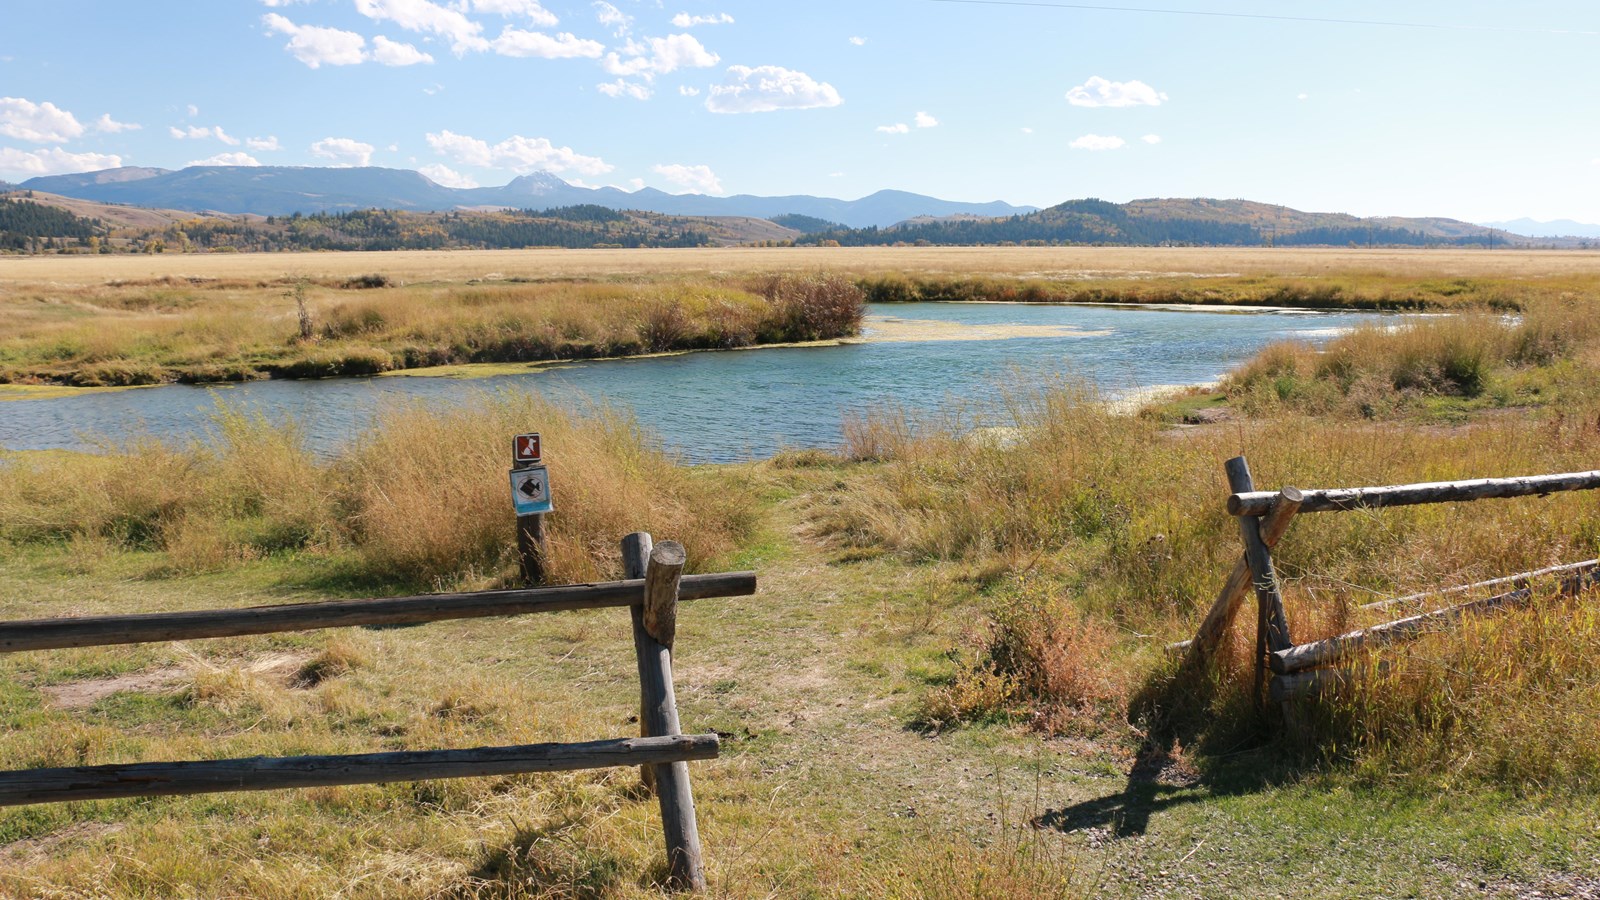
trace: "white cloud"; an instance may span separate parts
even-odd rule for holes
[[[1154,134],[1146,134],[1140,138],[1144,142],[1151,145],[1158,144],[1162,142],[1161,136]]]
[[[1085,84],[1074,87],[1066,93],[1066,98],[1071,105],[1083,107],[1126,107],[1144,105],[1157,106],[1169,97],[1141,81],[1113,82],[1099,76],[1092,76]]]
[[[261,166],[260,162],[253,157],[243,152],[230,152],[215,155],[206,159],[190,161],[185,166],[233,166],[250,167]]]
[[[10,97],[0,97],[0,134],[36,143],[64,142],[81,136],[86,128],[69,112],[61,109],[48,101],[36,104],[24,98]]]
[[[92,125],[93,130],[103,133],[118,133],[142,129],[142,125],[135,123],[126,123],[113,120],[110,114],[102,114]]]
[[[614,51],[606,55],[602,65],[609,74],[621,76],[642,75],[648,78],[674,71],[680,68],[704,68],[716,65],[721,60],[717,54],[706,49],[696,38],[688,34],[676,34],[665,37],[646,38],[644,42],[629,41],[623,51],[627,58]]]
[[[445,130],[438,133],[427,133],[426,140],[436,153],[448,156],[465,165],[505,168],[521,174],[541,170],[557,173],[571,171],[586,175],[600,175],[611,171],[615,168],[600,158],[578,154],[569,147],[556,147],[546,138],[531,138],[515,135],[492,146],[481,140]]]
[[[689,28],[702,25],[733,24],[734,20],[732,16],[726,13],[722,13],[700,16],[692,16],[686,12],[679,12],[671,21],[674,26],[680,28]]]
[[[433,85],[422,89],[423,93],[429,96],[434,96],[444,91],[444,85],[436,83]]]
[[[1034,133],[1034,129],[1031,127],[1024,126],[1020,128],[1021,132],[1026,135],[1030,135]]]
[[[925,128],[936,127],[939,123],[937,119],[925,112],[920,111],[915,114],[914,123],[917,128]]]
[[[653,94],[653,90],[648,84],[629,82],[621,78],[613,82],[596,84],[597,88],[601,93],[613,98],[625,96],[640,100],[648,100]]]
[[[848,38],[848,42],[856,46],[864,46],[867,42],[866,38],[858,36],[853,36]]]
[[[502,55],[514,57],[536,57],[549,59],[570,58],[599,58],[605,48],[597,41],[581,39],[570,33],[560,33],[553,37],[541,32],[522,30],[507,26],[491,45],[494,51]]]
[[[362,63],[366,58],[365,39],[357,33],[333,28],[297,25],[283,16],[273,13],[261,17],[269,32],[288,35],[290,39],[285,48],[301,62],[314,69],[324,65],[350,65]],[[191,104],[191,116],[197,114],[197,109]]]
[[[1114,150],[1124,147],[1126,142],[1122,138],[1114,136],[1104,136],[1092,134],[1086,134],[1076,139],[1069,144],[1069,148],[1094,151]]]
[[[1304,92],[1298,93],[1296,99],[1300,101],[1304,101],[1309,98],[1309,94]]]
[[[904,123],[897,123],[890,125],[876,126],[875,131],[890,134],[904,134],[909,132],[910,128]]]
[[[617,37],[624,37],[629,33],[634,19],[627,15],[615,6],[603,0],[597,0],[592,5],[595,10],[598,21],[612,30],[613,35]]]
[[[736,65],[728,68],[723,84],[711,86],[705,105],[709,110],[719,113],[746,113],[793,109],[826,108],[840,105],[843,101],[836,89],[831,84],[816,81],[805,73],[776,66],[751,67]]]
[[[443,130],[439,133],[427,133],[426,139],[432,149],[439,154],[449,156],[463,164],[480,167],[491,167],[494,163],[493,154],[488,144],[481,140],[467,136],[456,134],[448,130]]]
[[[387,20],[406,30],[437,35],[449,39],[453,51],[459,54],[469,50],[486,50],[490,44],[482,36],[482,25],[466,17],[460,9],[446,7],[427,0],[355,0],[356,9],[362,15],[374,20]]]
[[[310,148],[313,155],[323,158],[333,160],[340,166],[369,166],[371,156],[375,149],[373,145],[346,138],[336,138],[330,137],[313,143]]]
[[[684,85],[680,85],[678,91],[681,96],[693,97],[700,95],[700,89],[696,87]]]
[[[247,138],[245,144],[249,149],[257,151],[276,151],[282,149],[280,144],[276,136],[270,136],[263,138],[257,137]]]
[[[186,109],[187,111],[187,115],[192,118],[199,115],[199,108],[193,103],[187,105]]]
[[[645,186],[645,181],[641,178],[632,178],[628,183],[634,191],[642,190]]]
[[[675,185],[691,192],[713,194],[719,194],[724,191],[718,178],[707,165],[690,166],[679,164],[661,165],[652,165],[652,171],[662,176]]]
[[[55,148],[27,151],[6,147],[0,147],[0,174],[19,180],[38,176],[74,173],[121,167],[123,163],[121,156],[93,153],[72,153],[59,148]]]
[[[227,135],[220,126],[201,127],[197,126],[186,126],[182,128],[169,125],[169,134],[175,139],[187,139],[194,140],[215,139],[231,146],[237,146],[241,143],[237,138]]]
[[[418,49],[414,45],[394,41],[382,35],[373,37],[373,50],[370,58],[383,65],[399,67],[425,63],[430,65],[435,59],[429,54]]]
[[[470,176],[459,173],[440,163],[421,167],[418,171],[433,181],[443,186],[453,188],[475,188],[479,186],[478,182]]]
[[[504,16],[522,16],[528,18],[533,24],[543,27],[553,27],[559,23],[558,17],[543,8],[537,0],[472,0],[472,8],[478,12],[498,14]]]

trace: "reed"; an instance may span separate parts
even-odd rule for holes
[[[306,554],[336,562],[356,584],[440,587],[503,583],[516,571],[514,525],[505,482],[507,436],[530,428],[541,430],[552,453],[552,478],[559,492],[558,511],[550,517],[550,577],[557,582],[585,582],[620,577],[617,536],[638,529],[679,536],[698,566],[732,550],[753,525],[744,494],[679,467],[626,415],[600,406],[579,414],[526,394],[500,392],[445,411],[414,405],[394,407],[332,459],[318,459],[307,450],[296,422],[275,423],[228,405],[219,407],[211,439],[180,446],[145,440],[95,456],[68,454],[11,454],[0,468],[0,537],[15,544],[99,541],[120,549],[156,551],[161,568],[176,572],[216,571],[235,563],[277,554]]]

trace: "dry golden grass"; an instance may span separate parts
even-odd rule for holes
[[[679,535],[700,565],[734,549],[753,525],[747,496],[677,466],[625,415],[601,407],[581,415],[526,394],[492,394],[443,412],[403,406],[392,408],[353,449],[332,460],[318,460],[305,449],[298,427],[231,410],[218,414],[215,446],[197,443],[175,448],[152,440],[106,456],[17,454],[0,466],[0,536],[18,544],[65,541],[161,553],[161,572],[212,572],[274,554],[305,554],[338,560],[356,582],[436,587],[503,583],[514,572],[513,523],[505,472],[506,436],[531,429],[570,449],[550,465],[561,505],[550,521],[550,578],[558,584],[621,577],[617,527]]]
[[[400,287],[381,275],[328,280],[318,283],[285,279],[192,281],[183,278],[80,286],[0,284],[0,380],[15,382],[51,381],[87,386],[242,380],[269,376],[308,377],[375,374],[391,370],[476,362],[520,362],[636,355],[642,353],[834,338],[857,333],[861,316],[861,291],[847,279],[810,273],[714,281],[643,283],[552,282],[423,283]]]
[[[1156,650],[1159,640],[1187,638],[1240,551],[1236,525],[1223,509],[1222,460],[1241,453],[1249,458],[1258,486],[1341,487],[1587,470],[1600,452],[1599,406],[1584,397],[1559,404],[1542,417],[1499,418],[1452,429],[1360,425],[1296,416],[1172,435],[1151,420],[1113,415],[1084,391],[1055,389],[1012,404],[1016,418],[1003,440],[961,440],[947,423],[923,430],[897,419],[854,426],[849,447],[861,458],[886,460],[814,510],[822,529],[858,552],[890,552],[914,559],[960,559],[989,571],[996,611],[976,632],[976,650],[966,655],[962,675],[928,707],[934,719],[1027,716],[1051,731],[1096,731],[1124,716],[1140,679],[1170,676]],[[1363,602],[1590,558],[1600,553],[1600,510],[1592,494],[1566,494],[1538,500],[1497,501],[1299,518],[1277,552],[1295,639],[1309,641],[1377,620],[1355,609]],[[1416,734],[1444,721],[1470,719],[1478,730],[1473,740],[1409,741],[1405,757],[1350,725],[1320,732],[1324,747],[1337,754],[1378,754],[1374,766],[1426,776],[1434,766],[1462,767],[1493,783],[1540,784],[1569,777],[1588,784],[1600,777],[1600,752],[1567,749],[1561,706],[1543,698],[1600,689],[1600,673],[1576,657],[1600,654],[1595,631],[1574,618],[1566,645],[1550,639],[1499,642],[1500,666],[1513,653],[1517,677],[1494,677],[1498,714],[1476,704],[1481,692],[1435,691],[1440,680],[1409,677],[1366,722],[1373,732]],[[1205,709],[1137,706],[1147,725],[1179,713],[1224,745],[1257,727],[1238,670]],[[1479,644],[1469,635],[1443,644],[1463,659]],[[1559,759],[1551,774],[1520,760]],[[1488,678],[1494,663],[1465,670]]]
[[[376,271],[406,281],[458,281],[495,276],[545,280],[751,274],[779,271],[805,272],[823,270],[855,274],[891,272],[1024,275],[1227,274],[1306,276],[1375,273],[1436,277],[1538,277],[1600,274],[1600,254],[1587,251],[1525,251],[1232,248],[1025,248],[953,247],[945,248],[731,248],[709,249],[436,251],[68,257],[44,256],[0,259],[0,283],[52,283],[85,286],[112,280],[142,280],[187,276],[228,280],[286,276],[338,280]]]

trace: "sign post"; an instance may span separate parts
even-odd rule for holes
[[[543,517],[553,509],[548,470],[542,463],[542,447],[539,433],[517,434],[513,439],[513,463],[510,473],[511,495],[517,518],[517,537],[522,577],[527,584],[540,584],[545,581],[548,544],[544,531]]]

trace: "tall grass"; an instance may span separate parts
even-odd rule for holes
[[[12,454],[0,464],[0,538],[13,543],[84,542],[157,553],[160,566],[177,571],[205,571],[276,553],[313,554],[337,560],[357,582],[435,587],[490,584],[505,580],[515,568],[514,525],[505,473],[508,435],[539,429],[556,452],[550,462],[558,509],[549,517],[550,578],[558,583],[590,581],[621,574],[617,540],[628,531],[647,530],[685,543],[692,565],[702,565],[736,547],[754,525],[748,503],[737,488],[714,484],[676,465],[628,416],[601,407],[578,415],[529,394],[486,394],[463,406],[440,411],[418,405],[393,407],[335,458],[320,461],[307,450],[297,424],[271,422],[238,408],[221,408],[212,441],[178,446],[148,440],[97,455]]]
[[[1471,312],[1445,317],[1414,319],[1395,326],[1368,324],[1336,338],[1319,351],[1305,343],[1285,342],[1270,345],[1228,375],[1222,389],[1237,404],[1253,414],[1288,409],[1304,412],[1349,414],[1378,418],[1416,409],[1435,398],[1450,398],[1490,405],[1548,402],[1554,395],[1592,392],[1598,369],[1573,364],[1600,351],[1600,324],[1586,305],[1573,301],[1532,302],[1518,318]]]
[[[993,614],[973,629],[973,646],[959,653],[956,681],[930,697],[928,715],[941,720],[1021,716],[1052,732],[1114,728],[1133,706],[1140,683],[1173,678],[1158,649],[1163,641],[1189,637],[1240,551],[1236,522],[1224,512],[1223,460],[1244,452],[1261,486],[1338,487],[1589,469],[1600,454],[1599,405],[1563,405],[1538,421],[1497,419],[1450,431],[1405,429],[1286,415],[1272,421],[1172,435],[1140,417],[1114,416],[1086,390],[1054,390],[1013,405],[1012,440],[965,442],[905,421],[857,424],[852,447],[876,460],[857,489],[818,507],[817,518],[836,541],[881,552],[964,561],[992,579]],[[1318,639],[1370,621],[1357,607],[1370,600],[1588,558],[1600,551],[1600,509],[1591,495],[1570,495],[1299,518],[1277,552],[1296,640]],[[1384,717],[1342,719],[1317,734],[1330,759],[1349,759],[1349,747],[1379,748],[1384,764],[1419,773],[1447,763],[1492,780],[1501,777],[1486,761],[1561,757],[1557,775],[1589,781],[1600,771],[1600,743],[1557,750],[1572,728],[1554,697],[1600,689],[1600,669],[1567,663],[1576,655],[1600,653],[1600,633],[1557,617],[1536,626],[1514,618],[1499,643],[1473,635],[1438,639],[1446,659],[1465,660],[1489,645],[1496,654],[1460,671],[1485,679],[1481,690],[1462,691],[1417,678],[1389,683]],[[1189,698],[1190,708],[1143,704],[1133,711],[1147,728],[1187,717],[1185,727],[1227,744],[1258,730],[1239,655],[1244,649],[1242,627],[1213,691]],[[1494,750],[1441,736],[1445,721],[1469,721]],[[1393,753],[1375,735],[1441,734]],[[1491,706],[1478,703],[1488,690],[1502,698]]]
[[[861,291],[848,279],[822,274],[790,274],[754,279],[749,288],[715,279],[658,283],[520,282],[403,286],[379,283],[381,275],[317,286],[223,282],[171,287],[140,284],[45,289],[36,294],[6,297],[0,307],[6,337],[0,340],[0,382],[50,381],[86,386],[362,375],[442,364],[555,360],[835,338],[858,332],[861,320]]]

